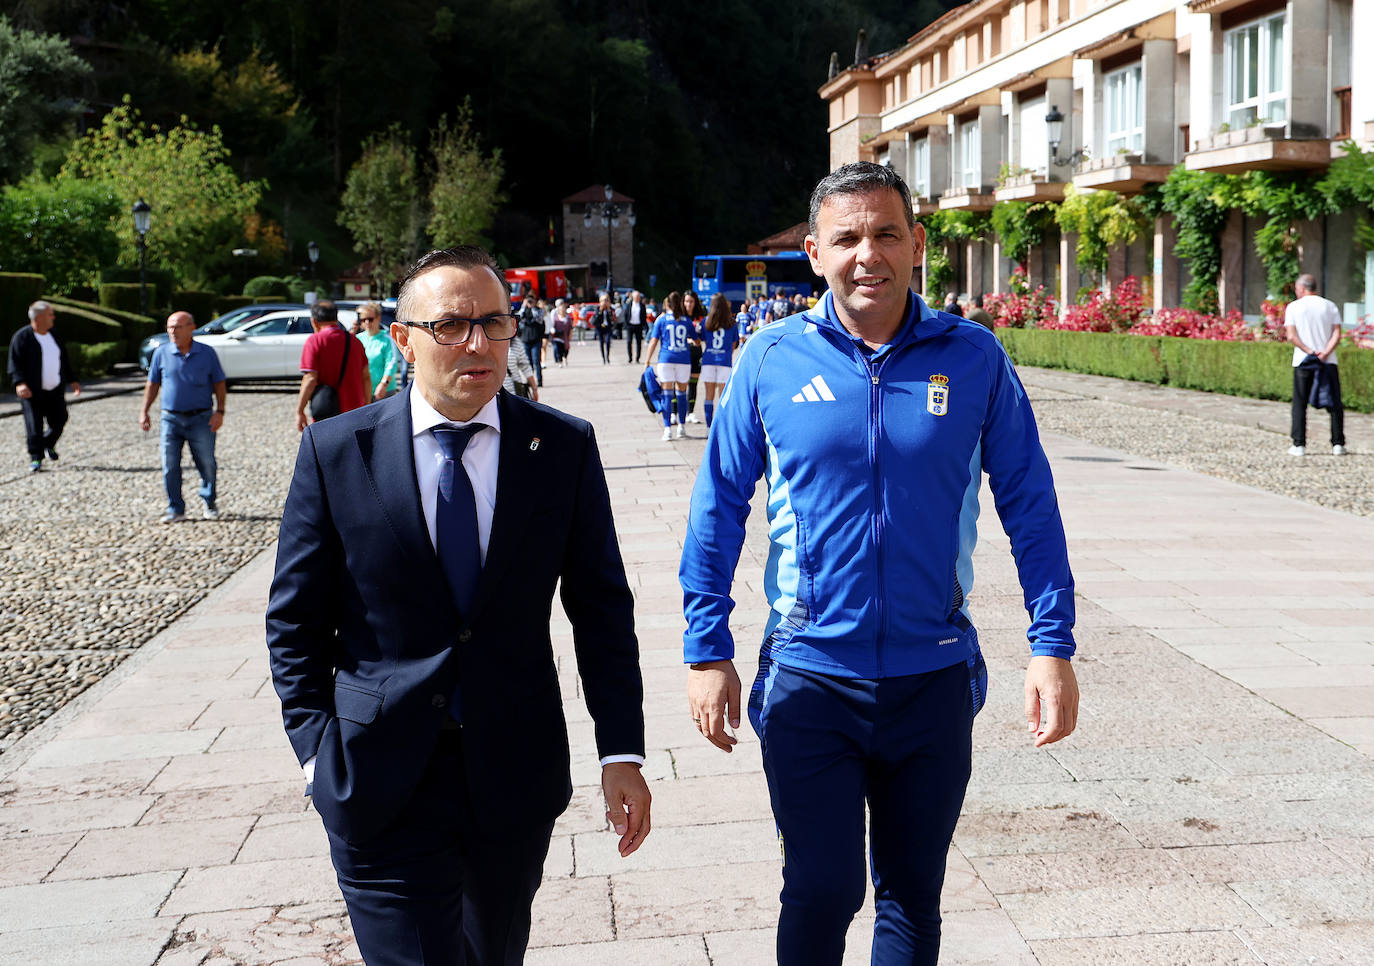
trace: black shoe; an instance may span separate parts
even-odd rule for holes
[[[54,447],[47,447],[46,452],[47,456],[51,461],[59,461],[59,456]]]
[[[29,464],[29,473],[36,473],[42,471],[42,464],[41,460],[31,460]]]

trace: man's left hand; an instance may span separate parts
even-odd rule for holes
[[[209,424],[210,431],[217,433],[223,424],[224,416],[223,412],[219,411],[213,411],[210,417]]]
[[[74,396],[80,396],[82,391],[81,386],[79,382],[72,382],[69,387]]]
[[[1040,747],[1063,739],[1075,730],[1078,716],[1079,694],[1075,673],[1069,660],[1047,656],[1032,656],[1027,669],[1025,681],[1025,711],[1029,730],[1034,736],[1035,747]]]
[[[607,807],[606,818],[620,838],[617,849],[623,858],[636,851],[650,832],[650,809],[651,795],[638,764],[631,762],[611,762],[602,767],[602,788]]]

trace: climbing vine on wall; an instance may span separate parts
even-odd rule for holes
[[[1123,196],[1109,190],[1080,191],[1071,183],[1066,187],[1064,200],[1055,214],[1061,230],[1078,234],[1075,259],[1077,266],[1097,286],[1106,275],[1111,247],[1132,244],[1142,236],[1149,224],[1149,216],[1145,207],[1133,197]]]
[[[993,207],[990,218],[991,226],[1000,241],[1002,253],[1024,270],[1031,250],[1043,243],[1045,233],[1055,222],[1055,208],[1051,203],[1005,201],[998,203]]]

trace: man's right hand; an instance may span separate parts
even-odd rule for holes
[[[298,432],[302,432],[308,424],[307,414],[303,411],[298,411],[296,418],[296,427]]]
[[[17,396],[22,399],[28,399],[32,397],[32,391],[26,383],[17,383],[15,387]]]
[[[726,732],[727,719],[730,728],[738,730],[741,723],[741,682],[731,660],[690,664],[688,675],[688,696],[691,715],[698,729],[712,744],[729,754],[737,742],[736,738]]]
[[[140,429],[146,432],[149,431],[151,424],[149,415],[147,411],[142,411],[139,415],[139,421],[138,421]]]

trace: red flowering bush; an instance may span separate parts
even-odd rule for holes
[[[1063,318],[1046,323],[1043,327],[1070,331],[1125,332],[1137,324],[1146,313],[1145,299],[1138,280],[1135,276],[1129,276],[1119,284],[1109,296],[1099,290],[1093,290],[1084,302],[1067,308]]]
[[[1028,273],[1025,267],[1021,265],[1017,265],[1013,270],[1009,279],[1009,288],[1012,294],[1023,295],[1029,294],[1030,290],[1029,286]]]
[[[985,295],[984,309],[993,317],[995,326],[1020,328],[1031,327],[1046,327],[1057,318],[1058,308],[1056,299],[1046,291],[1043,285],[1038,287],[1032,292],[1017,292]]]
[[[1284,301],[1273,302],[1266,300],[1261,303],[1262,327],[1256,334],[1256,341],[1275,341],[1280,342],[1287,341],[1284,326],[1285,313],[1288,302]]]
[[[1181,337],[1225,341],[1256,341],[1256,330],[1246,324],[1240,312],[1233,309],[1223,316],[1182,308],[1165,308],[1157,311],[1149,318],[1142,321],[1131,329],[1132,334]]]
[[[1353,345],[1357,347],[1374,349],[1374,323],[1368,315],[1359,317],[1358,326],[1347,331],[1346,337]]]

